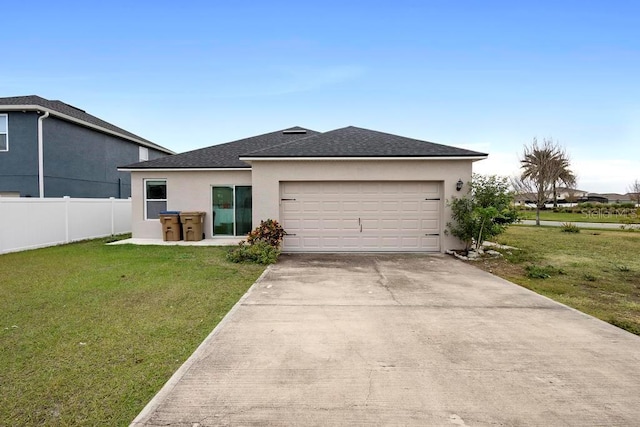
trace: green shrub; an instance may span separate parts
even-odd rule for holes
[[[276,220],[268,219],[265,221],[261,221],[260,226],[250,232],[247,238],[248,244],[253,244],[262,241],[275,248],[279,248],[284,236],[286,233],[280,224]]]
[[[266,265],[276,263],[281,252],[278,248],[274,247],[263,241],[260,241],[253,244],[249,244],[242,242],[227,253],[227,259],[232,262],[237,263],[254,263]]]
[[[447,229],[445,233],[449,233],[463,241],[467,252],[475,242],[477,249],[487,239],[497,236],[505,231],[507,226],[519,220],[518,212],[513,206],[513,195],[509,190],[508,178],[493,176],[485,176],[473,174],[472,180],[469,184],[470,191],[467,195],[447,201],[452,211],[452,221],[447,223]]]
[[[276,263],[281,252],[280,247],[283,238],[286,233],[280,224],[275,220],[268,219],[265,221],[261,221],[260,225],[248,234],[246,242],[242,242],[227,253],[227,259],[232,262],[237,263],[256,263],[266,265]]]
[[[580,228],[574,224],[569,222],[567,222],[561,224],[561,232],[572,233],[578,233],[580,232]]]

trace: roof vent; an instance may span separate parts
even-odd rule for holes
[[[307,130],[303,129],[288,129],[290,130],[285,130],[281,132],[284,134],[306,134],[307,132]]]

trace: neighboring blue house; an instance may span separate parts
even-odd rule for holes
[[[130,173],[117,171],[118,166],[140,161],[156,159],[174,153],[167,149],[91,115],[80,109],[56,100],[49,100],[36,96],[0,97],[0,196],[43,197],[59,197],[66,196],[88,198],[104,198],[108,197],[127,198],[131,195]]]

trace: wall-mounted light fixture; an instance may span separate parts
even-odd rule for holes
[[[456,190],[459,191],[462,189],[463,185],[463,181],[460,179],[459,179],[456,184]]]

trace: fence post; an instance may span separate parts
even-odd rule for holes
[[[110,197],[111,211],[111,235],[112,237],[115,233],[115,199],[114,197]]]
[[[1,224],[0,227],[0,254],[4,253],[4,249],[3,244],[4,238],[3,233],[4,235],[4,228]],[[0,196],[0,218],[4,217],[4,213],[3,211],[4,207],[2,204],[2,196]]]
[[[64,196],[63,199],[65,206],[65,243],[69,243],[70,239],[69,237],[70,233],[70,217],[69,219],[70,214],[69,212],[71,199],[70,196]]]

